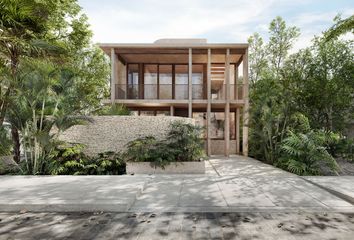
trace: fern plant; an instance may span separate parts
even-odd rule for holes
[[[289,136],[282,141],[281,150],[282,150],[280,159],[276,162],[276,166],[280,167],[298,175],[318,175],[322,173],[323,167],[327,167],[332,171],[336,173],[338,169],[338,166],[336,161],[331,155],[328,151],[326,145],[334,139],[331,138],[336,137],[331,133],[320,131],[310,131],[307,133],[299,133],[289,132]]]

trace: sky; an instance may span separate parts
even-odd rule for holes
[[[309,46],[314,35],[319,35],[333,24],[333,19],[339,12],[344,18],[354,14],[354,0],[344,0],[172,0],[79,0],[80,5],[87,16],[93,32],[93,41],[103,43],[150,43],[161,38],[207,38],[209,43],[246,43],[249,36],[258,31],[267,40],[269,23],[277,16],[281,16],[286,22],[288,26],[296,26],[300,28],[301,34],[294,46],[295,50]],[[349,34],[345,38],[353,38]]]

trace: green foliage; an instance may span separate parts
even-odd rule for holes
[[[332,133],[324,131],[311,131],[305,134],[303,133],[298,133],[290,132],[288,137],[284,139],[281,146],[282,150],[281,156],[275,165],[285,169],[298,175],[317,175],[321,174],[323,167],[327,167],[331,170],[335,172],[338,170],[338,166],[335,160],[328,151],[326,147],[330,143],[331,143],[336,136]]]
[[[202,128],[188,123],[184,123],[180,121],[176,121],[171,124],[170,130],[167,135],[167,140],[169,149],[173,149],[175,154],[174,156],[176,161],[194,161],[199,159],[204,156],[204,142],[201,136]]]
[[[334,148],[333,151],[336,156],[351,162],[354,162],[354,138],[347,138],[343,137],[339,139],[339,141],[332,147]]]
[[[62,131],[75,124],[81,124],[88,119],[79,115],[85,115],[98,108],[102,98],[106,97],[108,93],[109,66],[107,57],[98,47],[90,43],[92,34],[90,30],[87,17],[81,13],[81,9],[76,0],[49,1],[1,0],[0,5],[1,10],[0,18],[0,127],[5,119],[10,122],[14,149],[14,160],[20,162],[20,145],[26,154],[21,158],[27,163],[20,166],[26,167],[22,170],[31,174],[41,174],[42,164],[55,146],[58,136]]]
[[[322,154],[330,164],[331,160],[325,153],[335,156],[337,149],[338,135],[332,132],[341,132],[354,116],[354,97],[353,76],[354,72],[353,63],[353,41],[333,40],[326,40],[322,37],[315,37],[312,46],[289,56],[288,52],[291,48],[299,33],[298,29],[294,27],[287,27],[284,21],[278,17],[271,22],[269,29],[270,37],[269,42],[264,44],[262,38],[256,33],[249,40],[251,82],[250,89],[250,155],[272,164],[276,164],[290,171],[300,174],[320,174],[319,165],[323,164],[317,156]],[[320,153],[312,152],[314,156],[308,156],[312,159],[303,159],[304,162],[285,152],[285,148],[299,151],[305,152],[306,147],[314,147]],[[307,138],[311,139],[309,145],[303,146],[295,144],[290,146],[292,140]],[[317,147],[325,149],[326,153],[321,152]],[[321,138],[322,142],[318,143]]]
[[[330,29],[326,31],[325,36],[326,41],[332,40],[338,38],[339,36],[344,34],[348,32],[354,33],[354,15],[351,16],[345,19],[341,19],[341,15],[337,15],[334,20],[336,22],[335,23]]]
[[[354,83],[353,79],[354,75],[354,68],[353,64],[354,59],[353,50],[353,41],[342,41],[336,40],[326,41],[322,38],[315,38],[311,47],[289,57],[282,71],[291,91],[288,96],[293,98],[293,100],[296,104],[297,111],[301,111],[309,120],[312,127],[318,129],[324,128],[333,131],[343,131],[345,126],[353,119],[354,115]]]
[[[167,139],[159,140],[152,136],[145,137],[136,139],[128,143],[126,152],[124,153],[124,157],[127,162],[131,161],[134,162],[151,162],[152,166],[164,168],[164,167],[172,162],[197,161],[204,156],[203,140],[201,138],[201,128],[193,125],[177,121],[171,124],[169,133],[167,135]]]
[[[151,136],[147,136],[145,137],[139,138],[129,142],[127,145],[127,149],[125,153],[124,152],[124,157],[125,161],[130,162],[150,162],[153,167],[159,167],[163,168],[171,162],[175,160],[173,151],[175,150],[168,147],[165,141],[158,141],[155,137]]]
[[[249,64],[250,68],[249,79],[251,83],[252,84],[256,83],[260,78],[262,73],[264,72],[266,68],[268,63],[266,58],[267,56],[267,52],[262,38],[258,33],[254,33],[253,35],[248,38],[249,50]]]
[[[269,35],[270,33],[269,42],[267,45],[267,51],[269,58],[270,67],[271,67],[275,74],[279,73],[281,67],[287,56],[289,51],[300,34],[300,30],[296,27],[292,26],[293,27],[287,27],[285,21],[279,16],[272,20],[269,26]]]
[[[96,114],[104,116],[119,115],[130,115],[130,110],[122,104],[115,104],[117,103],[110,105],[106,105],[101,108],[101,109],[96,112]]]
[[[107,152],[101,153],[94,157],[90,157],[86,155],[82,152],[84,145],[76,144],[72,146],[60,146],[55,149],[50,157],[46,172],[52,175],[120,175],[125,173],[125,165],[119,153]]]
[[[12,144],[12,142],[10,138],[9,130],[4,127],[0,127],[0,156],[7,156],[11,154]]]

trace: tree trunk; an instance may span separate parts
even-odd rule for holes
[[[20,139],[18,129],[12,126],[11,131],[13,143],[13,152],[14,156],[13,158],[16,163],[19,163],[20,161]]]

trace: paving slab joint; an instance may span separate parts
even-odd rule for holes
[[[143,194],[144,190],[146,189],[148,184],[152,181],[153,178],[150,175],[146,181],[145,180],[141,188],[138,188],[138,190],[130,204],[128,202],[127,207],[127,209],[125,210],[129,211],[134,205],[138,198],[139,197]]]
[[[329,188],[317,183],[305,178],[301,177],[299,177],[309,183],[318,187],[322,189],[339,198],[353,205],[354,207],[354,198],[348,195],[342,193],[333,189]]]

